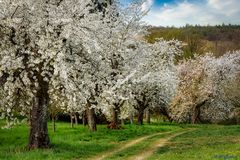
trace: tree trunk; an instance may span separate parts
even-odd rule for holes
[[[97,131],[96,121],[94,108],[89,108],[91,107],[90,102],[88,102],[87,111],[87,118],[88,122],[89,130],[93,132]]]
[[[143,124],[144,110],[138,110],[138,123],[139,125],[143,125]]]
[[[72,113],[70,113],[71,126],[71,128],[74,128],[74,124],[73,119],[74,121],[74,117]]]
[[[118,113],[117,112],[113,107],[112,112],[112,122],[110,122],[117,125],[118,123]]]
[[[134,122],[134,117],[132,113],[131,113],[129,118],[130,120],[130,124],[133,124]]]
[[[166,107],[161,107],[160,110],[160,115],[164,116],[162,117],[164,122],[168,120],[170,122],[172,122],[172,120],[169,114],[169,112]]]
[[[85,127],[87,124],[87,118],[86,111],[84,111],[84,113],[82,115],[82,122]]]
[[[118,120],[118,111],[114,108],[113,107],[111,111],[112,113],[112,119],[109,125],[108,124],[108,128],[113,129],[119,129]]]
[[[77,113],[74,113],[74,117],[76,126],[78,125],[78,120]]]
[[[124,119],[121,119],[121,125],[124,126],[125,122],[124,123]]]
[[[47,112],[49,99],[48,92],[48,85],[46,82],[42,82],[41,84],[40,82],[40,87],[38,91],[37,92],[36,97],[33,98],[33,107],[31,111],[31,120],[30,127],[29,142],[28,147],[29,149],[44,148],[49,148],[49,144],[50,142],[48,134],[48,128],[47,123],[48,119]]]
[[[150,113],[149,108],[147,108],[146,113],[146,121],[149,125],[150,123]]]
[[[198,123],[199,121],[200,108],[197,108],[197,107],[193,110],[193,114],[191,118],[191,123],[194,124]]]
[[[137,107],[133,107],[137,110],[138,110],[138,125],[143,125],[144,111],[148,106],[148,104],[149,100],[147,100],[145,95],[143,95],[143,99],[142,100],[138,100],[137,98],[137,105],[138,103]]]
[[[206,100],[203,101],[195,106],[193,109],[193,114],[191,118],[191,123],[193,124],[201,122],[200,115],[200,107],[201,107],[208,101]]]

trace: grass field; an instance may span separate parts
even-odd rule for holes
[[[171,139],[164,147],[155,148],[153,153],[148,159],[180,160],[184,159],[212,159],[225,160],[240,159],[240,127],[238,126],[201,125],[181,125],[166,123],[155,124],[139,126],[133,125],[125,125],[123,130],[108,130],[105,125],[99,125],[97,133],[92,133],[88,131],[87,127],[80,125],[75,128],[70,128],[70,124],[61,122],[62,123],[57,123],[57,130],[54,134],[51,129],[51,122],[49,125],[49,129],[52,147],[49,149],[29,151],[26,148],[28,137],[28,127],[24,125],[17,126],[9,130],[0,130],[0,159],[8,160],[33,160],[44,159],[48,160],[77,159],[95,159],[91,157],[97,157],[105,153],[114,153],[104,159],[131,159],[132,156],[142,153],[152,146],[157,141],[165,138],[172,134],[184,131],[190,128],[194,128],[194,130],[190,130],[183,134]],[[134,140],[137,140],[146,135],[150,135],[143,140],[128,146],[127,148],[123,148],[121,151],[115,152],[118,148]],[[4,122],[0,122],[0,126],[2,126]],[[155,134],[157,133],[164,133],[162,134]]]
[[[207,125],[199,125],[197,130],[181,135],[173,139],[170,144],[158,149],[156,153],[149,159],[152,160],[162,159],[167,160],[207,160],[214,160],[212,159],[221,160],[240,160],[240,126],[229,126]]]

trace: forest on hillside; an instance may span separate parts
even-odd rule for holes
[[[184,58],[192,58],[194,54],[203,54],[208,52],[212,52],[215,56],[219,57],[228,51],[239,50],[240,48],[240,25],[235,25],[229,24],[227,25],[223,24],[221,25],[211,26],[187,25],[183,27],[178,28],[174,27],[150,27],[149,31],[149,35],[146,36],[148,42],[153,43],[159,38],[163,38],[167,40],[177,39],[184,42]]]

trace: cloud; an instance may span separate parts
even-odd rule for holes
[[[147,0],[143,3],[142,8],[142,10],[144,11],[148,11],[146,10],[150,9],[154,2],[154,0]]]
[[[220,0],[208,0],[207,3],[209,7],[218,12],[230,17],[230,16],[234,16],[235,14],[239,14],[240,12],[239,5],[240,7],[240,1],[238,0],[224,0],[226,1]]]
[[[188,23],[188,24],[213,25],[225,23],[240,24],[240,0],[211,0],[191,1],[186,0],[176,3],[170,3],[172,4],[165,3],[164,5],[156,7],[150,11],[148,15],[144,20],[149,24],[159,26],[183,26]]]

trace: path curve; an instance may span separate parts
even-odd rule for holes
[[[145,151],[138,154],[130,157],[126,159],[129,160],[144,160],[148,158],[154,154],[157,149],[159,149],[161,147],[165,146],[168,142],[170,140],[173,138],[174,138],[191,130],[187,130],[187,131],[180,132],[175,134],[173,134],[165,138],[159,138],[161,139],[153,143],[154,144],[150,146],[152,147],[147,148]]]
[[[102,160],[115,154],[119,152],[136,144],[146,139],[156,136],[164,134],[171,133],[171,131],[169,132],[162,132],[149,135],[138,138],[130,141],[125,144],[122,145],[118,148],[111,150],[109,150],[103,153],[101,153],[89,159],[92,160]]]

